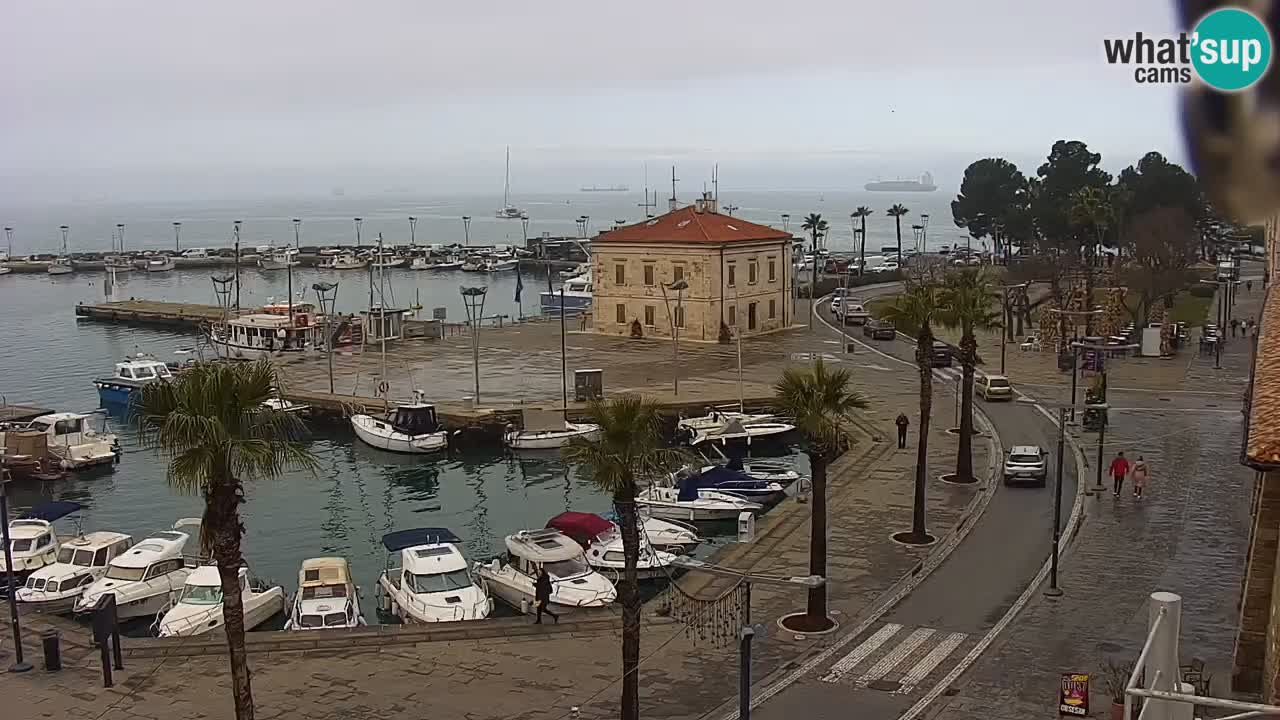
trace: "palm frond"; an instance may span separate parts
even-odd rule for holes
[[[594,400],[587,406],[589,420],[602,428],[598,440],[573,439],[562,451],[562,457],[568,465],[582,468],[601,490],[614,495],[634,492],[638,484],[654,480],[676,470],[691,459],[682,451],[666,447],[662,435],[659,407],[638,395],[624,394],[605,400]]]
[[[832,450],[838,447],[846,436],[852,412],[867,407],[866,401],[851,388],[852,374],[846,369],[829,370],[823,360],[818,359],[811,368],[787,368],[775,386],[775,403],[782,414],[792,418],[798,430],[813,444],[821,448]]]

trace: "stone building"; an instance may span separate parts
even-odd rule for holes
[[[594,332],[627,337],[637,332],[644,336],[672,337],[672,320],[680,329],[680,339],[714,342],[736,325],[744,337],[787,328],[794,320],[791,239],[790,233],[720,213],[714,198],[706,195],[696,203],[645,221],[604,232],[591,239]],[[670,287],[681,279],[689,287],[679,291]]]

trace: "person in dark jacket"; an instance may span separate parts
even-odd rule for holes
[[[544,613],[550,616],[554,621],[558,623],[558,616],[550,611],[549,607],[552,585],[550,577],[545,569],[540,569],[535,584],[535,598],[537,603],[535,624],[541,624]]]
[[[907,434],[909,425],[909,420],[905,413],[900,413],[895,420],[895,424],[897,428],[898,448],[902,449],[906,447]]]

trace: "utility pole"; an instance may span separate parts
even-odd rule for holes
[[[1065,429],[1067,418],[1067,408],[1063,407],[1059,409],[1058,423],[1059,427],[1055,476],[1054,518],[1050,581],[1049,588],[1045,590],[1045,595],[1051,597],[1061,597],[1062,592],[1058,585],[1058,577],[1061,525],[1061,511],[1064,455],[1065,449]]]
[[[14,575],[9,528],[9,512],[7,496],[7,487],[10,479],[8,470],[0,467],[0,530],[3,534],[3,555],[5,560],[7,589],[6,593],[10,612],[10,622],[14,640],[14,664],[9,667],[9,672],[22,673],[32,670],[32,665],[24,661],[21,629],[16,598],[17,582]]]

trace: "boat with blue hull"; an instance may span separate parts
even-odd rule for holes
[[[151,383],[170,380],[173,376],[170,366],[150,355],[140,353],[116,364],[114,374],[109,377],[94,379],[94,384],[98,391],[101,404],[106,405],[127,406],[131,401],[134,392]]]
[[[561,289],[556,291],[545,291],[540,294],[540,302],[543,312],[549,314],[557,314],[561,312],[562,306],[565,314],[585,313],[592,308],[592,281],[590,273],[565,280]]]
[[[753,478],[741,471],[721,466],[712,466],[692,472],[684,471],[672,478],[679,484],[690,483],[699,489],[705,489],[732,494],[752,499],[773,497],[783,492],[785,487],[780,483]]]

